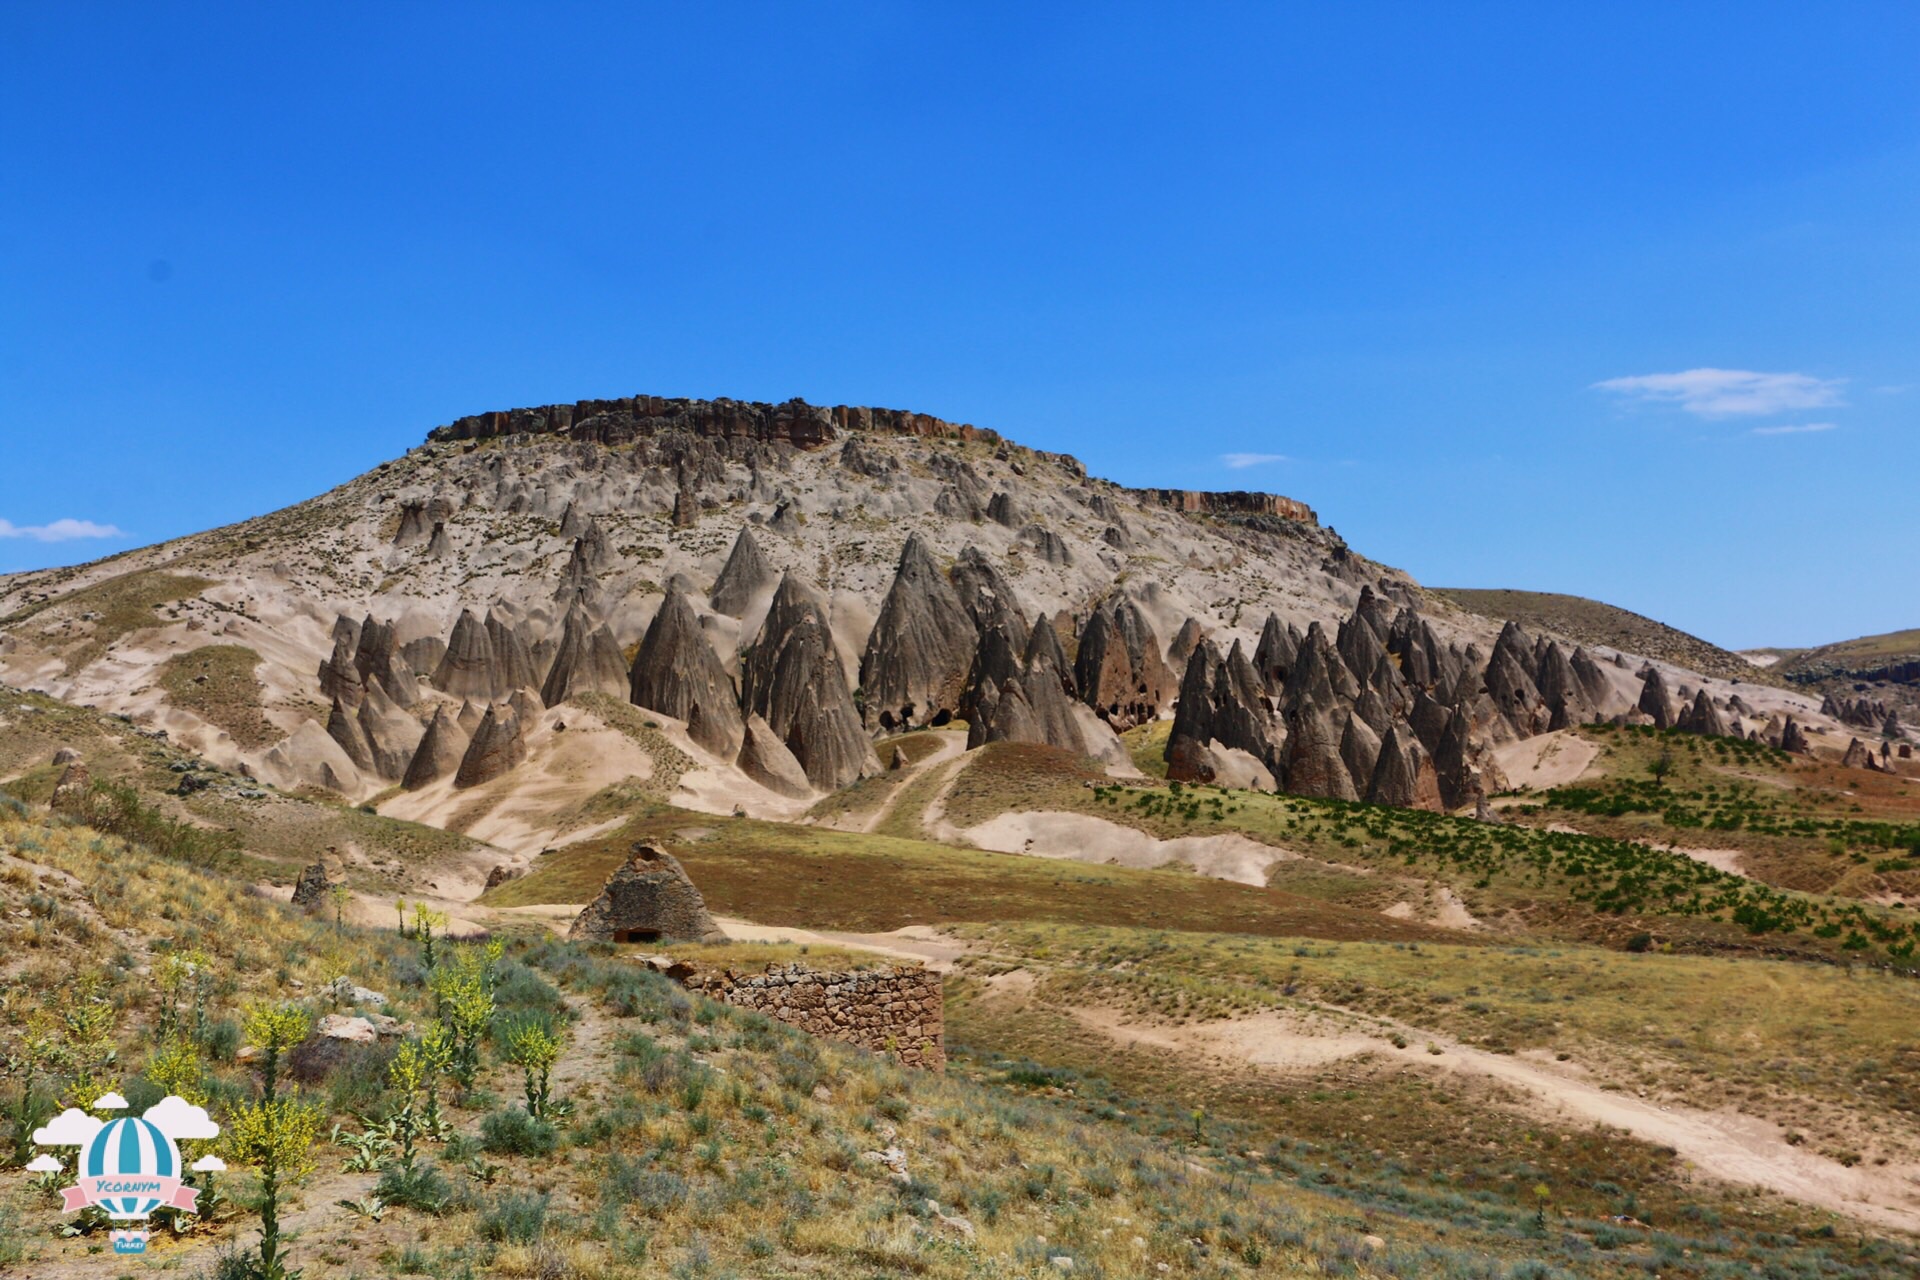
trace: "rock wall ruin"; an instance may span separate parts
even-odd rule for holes
[[[764,1014],[812,1034],[894,1055],[903,1065],[944,1072],[943,995],[940,974],[919,967],[895,966],[849,971],[824,971],[796,963],[770,966],[764,974],[693,973],[684,980],[687,987],[712,999]]]

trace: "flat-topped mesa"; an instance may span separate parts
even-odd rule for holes
[[[1309,506],[1297,500],[1274,494],[1246,491],[1204,491],[1146,488],[1125,491],[1145,504],[1160,506],[1185,513],[1227,517],[1269,516],[1317,526],[1317,515]]]
[[[487,412],[467,416],[428,431],[429,442],[482,440],[519,435],[554,435],[613,446],[675,430],[706,439],[783,444],[814,451],[849,433],[899,435],[999,445],[1006,442],[999,432],[905,410],[846,405],[818,406],[797,398],[777,404],[720,399],[708,400],[640,395]],[[1122,490],[1136,501],[1185,513],[1232,519],[1265,516],[1317,527],[1317,516],[1306,504],[1284,496],[1248,491],[1215,492],[1151,488]],[[1041,454],[1084,476],[1083,466],[1067,454]]]
[[[603,444],[620,444],[673,429],[706,438],[783,442],[802,449],[819,449],[846,432],[865,432],[1000,443],[999,433],[904,410],[854,406],[815,406],[797,398],[778,404],[725,399],[705,400],[638,395],[629,397],[495,411],[464,417],[429,432],[428,439],[436,442],[486,439],[512,435],[562,435]]]

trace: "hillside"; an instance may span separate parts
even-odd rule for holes
[[[264,1093],[258,1001],[370,1018],[365,1045],[302,1030],[292,1082],[317,1123],[287,1219],[295,1264],[306,1276],[1059,1276],[1910,1276],[1920,1241],[1920,785],[1912,720],[1882,702],[1767,681],[1740,658],[1607,605],[1530,593],[1432,592],[1350,548],[1298,498],[1119,487],[988,430],[900,411],[637,397],[474,415],[434,429],[419,448],[305,504],[87,566],[0,578],[0,1083],[18,1166],[53,1104],[185,1086],[232,1124]],[[880,965],[923,969],[866,1040],[815,1039],[724,994],[799,966],[844,996]],[[231,1145],[215,1211],[155,1234],[159,1266],[235,1280],[261,1239],[259,1163]],[[64,1231],[49,1179],[0,1173],[0,1265],[39,1278],[95,1274],[101,1223]],[[605,887],[672,863],[700,897],[695,943],[628,921],[601,942],[562,939]],[[853,1015],[775,984],[779,1016],[837,1036]],[[543,1117],[520,1063],[529,1043],[549,1044],[557,1106]],[[426,1087],[441,1118],[398,1146]]]
[[[1472,612],[1491,618],[1510,619],[1590,645],[1604,646],[1668,662],[1704,674],[1730,680],[1767,681],[1768,674],[1740,656],[1670,626],[1619,607],[1581,597],[1548,592],[1431,587],[1426,590]]]

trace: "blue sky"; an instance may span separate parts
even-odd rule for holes
[[[1728,645],[1801,644],[1920,624],[1914,478],[1920,474],[1920,8],[1907,5],[1358,5],[1100,6],[6,6],[0,20],[0,571],[78,560],[253,515],[314,494],[416,444],[429,427],[481,409],[638,392],[889,405],[987,425],[1127,483],[1274,490],[1307,500],[1357,548],[1434,584],[1566,590],[1629,606]]]

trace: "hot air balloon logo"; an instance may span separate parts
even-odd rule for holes
[[[36,1144],[80,1147],[75,1185],[63,1189],[64,1210],[71,1213],[90,1205],[98,1206],[115,1225],[110,1237],[115,1253],[137,1253],[145,1251],[147,1236],[142,1224],[162,1206],[195,1213],[198,1190],[183,1182],[184,1168],[176,1138],[212,1139],[220,1132],[202,1109],[172,1095],[143,1114],[104,1123],[77,1109],[70,1109],[33,1134]],[[95,1101],[95,1110],[119,1110],[128,1105],[118,1094],[109,1094]]]

